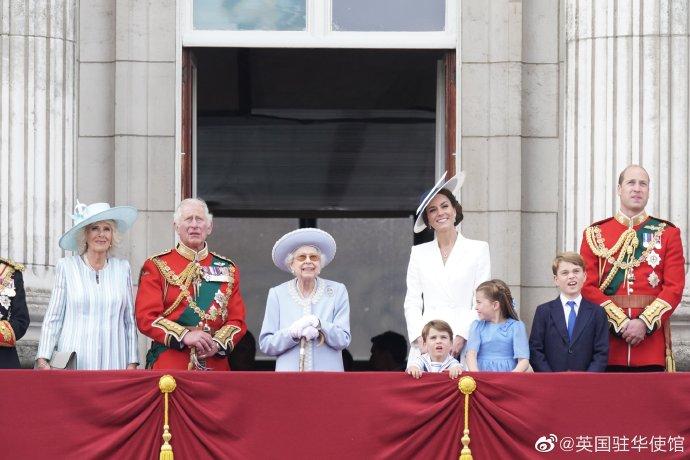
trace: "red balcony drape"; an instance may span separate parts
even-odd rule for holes
[[[175,459],[229,458],[258,459],[325,458],[457,459],[461,448],[463,398],[456,384],[445,375],[425,375],[417,381],[402,373],[220,373],[172,372],[178,387],[171,395],[170,428]],[[477,386],[470,403],[470,446],[474,459],[567,458],[689,458],[687,439],[690,435],[690,374],[529,374],[473,373]],[[162,440],[163,398],[157,386],[162,372],[145,371],[95,372],[55,371],[1,371],[2,405],[1,458],[142,458],[157,459]],[[542,436],[540,448],[551,452],[539,453],[535,445]]]

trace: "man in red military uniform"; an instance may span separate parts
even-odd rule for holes
[[[144,334],[154,340],[146,358],[146,368],[165,369],[229,370],[227,356],[246,332],[245,317],[245,306],[239,290],[240,277],[239,271],[232,261],[209,251],[205,240],[212,230],[212,218],[205,202],[195,199],[182,200],[175,213],[175,228],[180,240],[176,248],[147,259],[141,270],[135,308],[138,328]]]
[[[23,337],[28,328],[30,321],[22,275],[23,265],[14,262],[0,257],[0,369],[21,368],[16,348],[16,342]]]
[[[647,215],[645,209],[649,196],[649,177],[645,169],[637,165],[630,165],[620,174],[617,190],[620,201],[620,210],[613,217],[594,223],[585,230],[580,252],[585,261],[587,276],[582,292],[584,297],[601,305],[607,313],[610,327],[609,371],[661,371],[665,368],[672,370],[669,317],[680,302],[685,284],[684,255],[679,229],[669,222]]]

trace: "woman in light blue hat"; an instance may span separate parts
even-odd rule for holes
[[[342,350],[350,344],[349,302],[346,288],[343,284],[321,278],[320,271],[334,259],[337,244],[329,233],[315,228],[304,228],[287,233],[275,243],[272,253],[273,262],[279,269],[291,273],[295,278],[270,289],[268,296],[265,315],[259,339],[260,349],[269,356],[276,356],[276,371],[343,371]]]
[[[112,256],[111,251],[119,244],[121,235],[131,227],[137,216],[137,209],[129,206],[110,207],[108,203],[96,203],[87,206],[78,202],[73,216],[74,226],[60,238],[59,245],[63,250],[73,251],[75,255],[60,259],[57,264],[54,289],[44,319],[35,366],[40,369],[50,369],[54,352],[67,353],[76,352],[76,368],[83,370],[100,370],[134,368],[138,366],[138,340],[134,317],[131,274],[129,262]]]

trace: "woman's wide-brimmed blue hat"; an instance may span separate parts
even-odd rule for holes
[[[272,259],[274,263],[279,269],[289,272],[289,268],[285,264],[286,257],[297,249],[303,246],[313,246],[318,248],[322,253],[321,267],[323,268],[333,260],[336,252],[336,243],[333,237],[328,233],[322,230],[315,228],[302,228],[289,232],[276,241],[272,250]]]
[[[132,225],[136,219],[138,214],[138,210],[131,206],[122,206],[112,207],[107,203],[95,203],[88,205],[80,203],[78,199],[72,217],[74,221],[74,226],[62,235],[59,241],[59,246],[63,249],[76,252],[78,249],[77,236],[80,230],[92,223],[108,220],[113,220],[116,224],[117,230],[121,233],[126,232]]]
[[[446,182],[445,179],[447,172],[446,170],[439,180],[423,199],[420,204],[416,212],[417,216],[414,227],[414,232],[418,233],[422,231],[427,227],[423,219],[423,214],[427,206],[434,197],[438,194],[441,189],[448,189],[457,199],[457,195],[464,182],[465,176],[464,172],[460,172]]]

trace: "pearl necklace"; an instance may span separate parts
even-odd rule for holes
[[[87,265],[89,267],[94,271],[95,271],[95,275],[96,283],[99,284],[99,271],[105,269],[108,263],[107,257],[103,265],[100,269],[96,269],[90,262],[87,255],[83,253],[82,259]]]
[[[307,300],[309,300],[313,297],[316,292],[318,284],[318,282],[315,282],[311,289],[309,293],[305,295],[300,287],[299,282],[296,278],[295,280],[295,286],[300,298]]]

